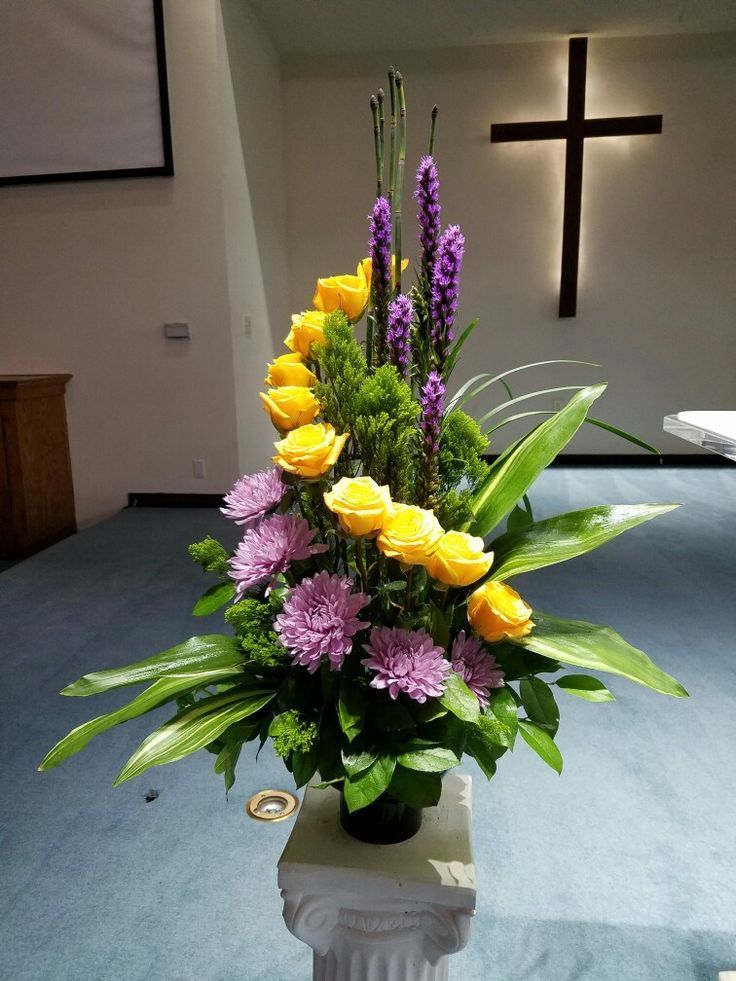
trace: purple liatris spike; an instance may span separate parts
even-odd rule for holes
[[[390,204],[385,197],[377,197],[370,216],[369,254],[371,259],[371,282],[376,323],[376,346],[380,358],[384,353],[388,308],[392,287],[391,229],[392,223]]]
[[[426,156],[421,159],[416,175],[416,187],[414,193],[418,206],[419,241],[422,247],[421,268],[422,276],[430,282],[440,233],[440,225],[441,207],[439,203],[439,181],[437,169],[434,159],[430,156]]]
[[[452,329],[456,316],[459,297],[460,275],[465,241],[459,226],[454,225],[448,227],[440,238],[433,270],[431,295],[432,341],[438,361],[443,364],[454,336]]]
[[[423,436],[425,455],[430,456],[436,454],[439,448],[440,429],[446,389],[439,372],[433,369],[429,373],[425,384],[421,391],[420,403],[421,407],[421,416],[420,425]]]
[[[414,312],[412,301],[408,296],[400,294],[390,304],[388,310],[388,323],[386,336],[387,358],[388,362],[396,366],[400,375],[404,380],[408,380],[410,360],[410,340],[411,328]]]

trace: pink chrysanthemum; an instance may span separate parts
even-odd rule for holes
[[[369,622],[358,620],[357,615],[371,600],[366,594],[351,592],[352,584],[350,579],[322,571],[313,577],[302,581],[292,589],[281,614],[275,618],[275,629],[280,635],[282,644],[292,653],[293,663],[304,666],[313,674],[318,668],[324,655],[328,657],[331,671],[339,669],[352,646],[352,639],[358,631],[369,626]]]
[[[246,475],[239,479],[224,499],[226,506],[220,509],[222,513],[237,524],[249,527],[278,505],[288,490],[282,479],[282,471],[276,467],[250,475]]]
[[[248,530],[229,562],[230,568],[229,576],[236,582],[236,598],[240,598],[247,589],[286,571],[292,561],[306,559],[315,554],[326,551],[328,546],[323,544],[312,544],[317,531],[310,528],[306,519],[290,514],[275,514],[265,519],[257,526]]]
[[[438,697],[442,695],[444,681],[451,669],[449,662],[444,657],[443,648],[435,645],[431,636],[424,630],[412,631],[396,628],[381,627],[372,629],[369,643],[363,647],[370,656],[360,662],[377,673],[370,683],[372,687],[380,689],[387,688],[391,698],[395,700],[401,691],[421,704],[429,697]]]
[[[472,636],[466,636],[464,631],[460,631],[453,644],[451,658],[452,669],[461,677],[476,696],[482,708],[486,708],[489,703],[490,689],[501,687],[504,683],[504,673],[498,666],[494,656],[485,652],[481,641]]]

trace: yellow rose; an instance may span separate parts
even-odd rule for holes
[[[323,326],[326,313],[319,310],[312,310],[292,315],[292,328],[284,343],[289,349],[307,359],[311,358],[310,349],[312,344],[324,342]]]
[[[268,376],[263,380],[271,387],[294,386],[312,387],[316,381],[316,377],[303,362],[301,354],[297,353],[281,355],[268,364]]]
[[[443,534],[443,530],[433,512],[412,505],[394,504],[391,512],[386,519],[377,540],[378,549],[390,557],[396,558],[405,565],[426,565],[437,546]]]
[[[331,424],[321,423],[304,425],[293,430],[283,439],[275,443],[277,454],[272,460],[284,470],[304,478],[316,478],[327,472],[335,463],[350,434],[337,435]]]
[[[482,539],[459,531],[448,531],[442,537],[427,566],[428,575],[440,582],[450,586],[468,586],[488,572],[493,560],[493,553],[484,553],[484,543]]]
[[[353,478],[343,477],[333,486],[332,490],[324,494],[324,500],[327,507],[337,515],[341,527],[347,534],[357,538],[376,534],[381,528],[391,508],[391,500],[388,486],[379,486],[369,475]]]
[[[319,411],[320,406],[312,391],[308,387],[298,386],[286,386],[269,390],[268,394],[259,393],[265,409],[275,426],[282,431],[289,431],[306,424],[311,423]]]
[[[360,318],[368,303],[370,295],[370,280],[366,280],[361,264],[359,263],[356,276],[346,275],[318,279],[315,293],[313,299],[313,303],[316,309],[328,313],[341,309],[351,321],[356,321]]]
[[[368,257],[362,260],[359,266],[369,286],[371,285],[372,275],[372,258]],[[392,284],[395,284],[395,274],[396,258],[395,254],[392,254]],[[405,271],[409,264],[409,258],[402,259],[401,268],[402,272]]]
[[[489,580],[471,594],[468,600],[468,620],[472,628],[487,641],[496,642],[508,638],[515,639],[523,637],[530,633],[534,625],[530,619],[532,611],[531,607],[523,601],[517,592],[505,583],[493,580]]]

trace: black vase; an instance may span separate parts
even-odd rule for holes
[[[340,821],[343,828],[349,835],[361,841],[372,844],[393,844],[408,840],[418,832],[422,823],[422,809],[411,807],[385,794],[378,798],[375,802],[350,814],[342,790],[340,795]]]

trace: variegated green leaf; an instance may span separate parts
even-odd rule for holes
[[[115,786],[144,772],[151,767],[176,761],[192,753],[215,740],[231,725],[257,712],[277,694],[272,689],[248,690],[231,690],[224,694],[201,700],[196,706],[180,713],[147,737],[127,762],[115,782]]]
[[[226,678],[236,678],[240,670],[237,666],[206,671],[184,672],[159,679],[131,701],[118,709],[88,721],[76,727],[54,746],[45,757],[38,769],[42,771],[51,769],[66,759],[82,750],[94,736],[113,727],[150,711],[181,694],[217,683]]]
[[[208,670],[235,666],[244,661],[244,655],[237,638],[225,635],[207,635],[193,637],[182,643],[134,664],[87,674],[62,690],[61,694],[72,696],[86,696],[120,687],[146,682],[162,676],[195,670]]]

